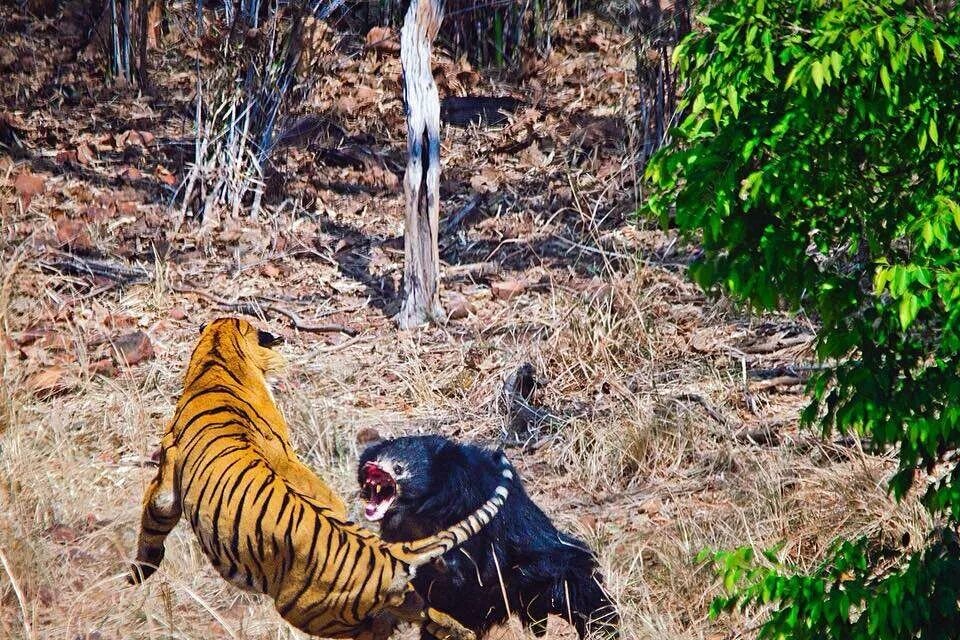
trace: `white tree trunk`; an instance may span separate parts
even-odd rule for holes
[[[404,238],[405,251],[404,296],[401,309],[396,319],[400,328],[412,328],[433,321],[444,322],[445,315],[439,300],[439,260],[438,237],[440,158],[440,108],[438,94],[431,67],[432,43],[436,36],[442,20],[441,0],[411,0],[401,32],[401,54],[408,139],[408,158],[404,181],[406,214]]]

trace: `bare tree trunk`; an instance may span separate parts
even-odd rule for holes
[[[404,241],[405,247],[404,298],[401,309],[396,319],[400,328],[412,328],[433,321],[444,322],[445,315],[439,300],[439,259],[438,238],[440,151],[439,126],[439,98],[431,67],[432,43],[436,36],[442,20],[441,0],[411,0],[401,32],[401,56],[408,137],[408,159],[404,182],[406,214]]]

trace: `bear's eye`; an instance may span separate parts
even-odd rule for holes
[[[401,464],[397,464],[394,468],[395,474],[398,476],[403,474],[404,468]]]

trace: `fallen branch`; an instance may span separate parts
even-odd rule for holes
[[[525,104],[521,101],[509,96],[498,97],[484,96],[464,96],[460,97],[448,96],[440,104],[440,118],[443,123],[460,127],[467,127],[474,125],[485,127],[500,125],[508,121],[510,115]]]
[[[282,315],[289,319],[293,328],[300,331],[315,333],[342,333],[351,337],[357,334],[355,330],[340,324],[327,324],[315,325],[304,322],[295,312],[273,303],[269,302],[266,298],[254,296],[246,300],[228,301],[196,288],[173,285],[169,288],[177,293],[197,295],[212,302],[225,309],[256,317],[266,317],[267,312]]]
[[[802,334],[791,337],[785,337],[778,335],[773,336],[764,341],[739,347],[743,352],[753,354],[768,354],[794,346],[808,344],[814,339],[814,335]]]
[[[150,283],[153,279],[153,274],[145,269],[139,267],[135,268],[130,268],[111,261],[77,256],[73,254],[57,251],[55,260],[47,261],[41,260],[39,263],[41,267],[54,271],[61,274],[106,278],[123,285]]]
[[[805,381],[800,377],[785,375],[787,376],[779,376],[769,379],[760,381],[752,385],[753,390],[763,390],[772,389],[781,386],[793,386],[802,384]]]
[[[710,401],[700,394],[692,392],[685,392],[676,394],[671,397],[676,401],[681,402],[695,402],[699,404],[710,417],[722,426],[728,426],[728,422],[711,403]]]
[[[501,267],[498,263],[492,262],[480,262],[478,263],[470,263],[462,265],[452,265],[444,268],[443,279],[446,282],[453,281],[461,278],[468,277],[474,280],[486,278],[496,275],[500,272]]]
[[[751,369],[747,371],[747,377],[757,379],[767,379],[784,376],[790,376],[806,380],[814,372],[824,370],[831,367],[824,365],[791,365],[782,365],[770,368],[758,369]]]

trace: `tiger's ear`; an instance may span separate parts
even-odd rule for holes
[[[201,335],[205,330],[207,326],[207,323],[203,323],[200,325],[199,332]]]
[[[276,336],[266,331],[258,330],[257,335],[259,346],[266,348],[271,348],[284,343],[284,339],[280,336]]]

